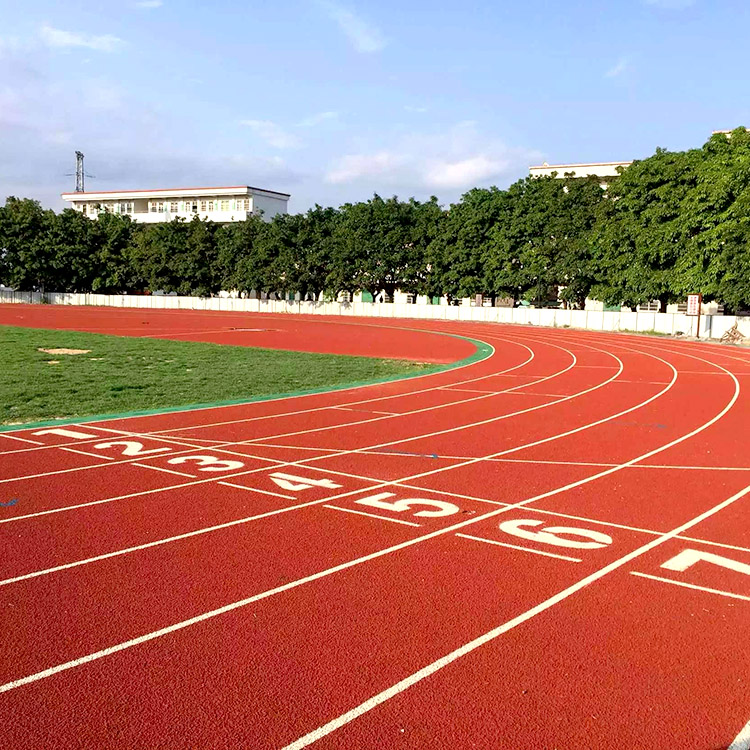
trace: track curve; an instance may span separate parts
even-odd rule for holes
[[[664,747],[666,738],[684,748],[729,748],[750,717],[747,689],[750,627],[750,455],[746,450],[750,356],[740,350],[622,335],[453,322],[325,320],[241,315],[245,327],[278,328],[293,324],[307,339],[343,352],[371,341],[457,360],[465,351],[435,352],[435,332],[475,338],[493,347],[492,356],[464,367],[409,380],[281,400],[0,434],[0,537],[5,552],[0,594],[7,637],[0,648],[0,701],[16,719],[5,731],[11,747],[131,748],[474,747],[501,748]],[[234,335],[238,321],[222,313],[179,319],[180,333],[201,340]],[[93,325],[105,330],[108,312],[98,310]]]

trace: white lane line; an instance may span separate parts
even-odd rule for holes
[[[393,412],[381,411],[369,409],[358,409],[350,407],[340,406],[330,407],[334,410],[343,410],[352,412],[367,413],[390,416],[401,416],[401,413],[397,412]]]
[[[386,420],[392,418],[392,416],[380,416],[371,418],[322,427],[318,427],[286,433],[277,434],[241,441],[233,441],[225,443],[226,446],[252,445],[255,441],[259,441],[273,439],[302,435],[314,432],[320,432],[351,427]],[[0,484],[5,483],[19,481],[47,476],[86,470],[96,468],[97,465],[45,472],[29,475],[5,478],[0,479]],[[478,396],[456,402],[423,408],[408,412],[398,413],[396,417],[404,417],[458,405],[469,402],[486,398],[486,396]],[[177,442],[176,440],[168,438],[152,437],[158,435],[158,432],[141,434],[97,426],[96,429],[120,435],[126,435],[132,437],[140,437],[148,439],[161,440],[164,442]],[[20,452],[26,452],[46,449],[52,447],[64,448],[58,444],[57,446],[44,446],[41,448],[19,449],[16,451],[6,451],[5,454]],[[574,367],[576,362],[575,355],[570,354],[574,361],[565,368],[555,375],[548,376],[548,379],[567,371]],[[183,451],[177,451],[172,455],[180,455],[201,446],[190,446]],[[531,353],[531,357],[527,361],[515,367],[523,366],[534,358],[534,353],[527,347],[523,347],[528,349]],[[120,460],[119,464],[126,464],[132,462],[134,459]],[[214,450],[221,450],[220,446],[214,446]],[[237,422],[250,421],[255,420],[234,420]],[[324,408],[309,410],[310,411],[320,411]],[[562,347],[554,347],[565,351]],[[98,441],[102,438],[98,437],[94,439]],[[434,389],[424,389],[424,391],[429,391]],[[271,459],[261,459],[263,460],[274,461]],[[347,453],[350,451],[343,451],[340,453]],[[272,415],[275,416],[287,416],[285,415]],[[525,387],[523,386],[517,386],[516,388]],[[325,407],[326,410],[332,407]],[[78,440],[78,445],[82,442]],[[232,452],[226,450],[223,452]]]
[[[221,477],[212,477],[204,479],[196,480],[193,482],[178,484],[170,487],[151,489],[125,495],[112,497],[86,503],[79,503],[75,505],[45,510],[0,520],[0,524],[18,521],[49,514],[58,513],[90,506],[106,503],[137,496],[187,487],[210,482],[217,481]],[[309,462],[314,461],[323,460],[330,457],[348,455],[356,453],[358,449],[353,450],[341,450],[336,453],[323,456],[316,456],[298,461],[283,461],[267,459],[273,466],[266,466],[240,472],[233,473],[224,478],[232,478],[256,473],[267,470],[269,468],[278,468],[284,466],[302,466],[308,468],[315,468],[308,466]],[[497,454],[491,454],[487,458],[534,446],[541,443],[556,439],[573,433],[620,416],[625,413],[640,408],[647,403],[657,398],[660,394],[656,394],[645,401],[620,413],[588,425],[582,426],[573,430],[556,436],[552,436],[539,441],[503,451]],[[403,478],[405,480],[409,480],[415,478],[433,474],[448,468],[455,468],[482,460],[483,458],[471,459],[462,463],[457,463],[452,466]],[[370,449],[397,444],[415,439],[412,437],[388,442],[383,444],[378,444],[364,447]],[[441,434],[465,429],[468,425],[459,425],[459,426],[431,434]],[[506,414],[498,417],[487,420],[483,420],[480,424],[497,421],[513,415]],[[603,386],[607,384],[608,380],[597,386],[594,386],[583,391],[577,395],[582,395]],[[540,405],[535,407],[517,412],[518,414],[542,408],[547,405]],[[27,476],[1,481],[21,481],[32,477]],[[677,374],[673,367],[674,372],[672,386],[676,380]],[[618,373],[622,371],[623,367],[623,362],[620,359],[620,366]],[[662,393],[666,393],[671,388],[670,384]],[[387,486],[390,482],[383,482],[379,486]],[[234,443],[232,445],[243,445],[246,443]],[[53,473],[63,473],[68,470],[63,470],[60,472],[50,472]],[[618,359],[613,354],[613,358]],[[430,437],[422,435],[421,437]],[[232,451],[226,451],[228,454]]]
[[[619,362],[619,367],[617,373],[609,379],[602,382],[579,393],[568,396],[557,401],[539,405],[466,425],[461,425],[425,435],[423,434],[416,437],[405,438],[385,443],[366,446],[366,448],[375,448],[402,443],[412,440],[452,432],[486,424],[505,419],[559,403],[593,391],[604,386],[621,373],[624,367],[622,361],[614,355],[609,355]],[[276,435],[250,439],[245,441],[237,441],[226,443],[231,446],[251,446],[256,440],[260,441],[277,438],[295,436],[316,432],[322,432],[330,430],[350,427],[389,419],[390,417],[379,416],[374,418],[336,425],[314,428]],[[29,475],[0,479],[0,484],[20,481],[47,476],[98,468],[97,464],[90,466],[52,471]],[[413,415],[483,399],[486,396],[479,396],[453,403],[424,408],[398,414],[402,417]],[[547,376],[543,380],[552,379],[575,367],[577,360],[574,354],[560,347],[555,347],[570,354],[572,361],[569,365],[557,373]],[[100,427],[100,430],[133,436],[135,434],[109,428]],[[349,450],[343,450],[331,455],[349,455],[355,451]],[[177,455],[194,450],[197,446],[192,446],[184,451],[178,451],[172,454]],[[285,463],[276,460],[258,457],[263,460],[276,464]],[[213,449],[232,454],[229,449],[221,449],[217,446]],[[525,384],[508,389],[508,392],[525,387]],[[133,462],[133,458],[119,462],[118,465]],[[310,460],[323,460],[329,456],[307,459]],[[676,370],[672,369],[674,373],[673,383],[676,376]],[[655,355],[647,355],[659,360]],[[535,353],[531,352],[532,360]],[[18,516],[15,520],[22,518]]]
[[[636,549],[589,575],[530,609],[449,653],[370,698],[349,711],[332,720],[284,747],[283,750],[301,750],[326,736],[447,666],[458,659],[468,654],[559,603],[586,587],[718,512],[750,492],[750,485],[738,493],[684,524]]]
[[[696,590],[720,595],[741,600],[750,601],[750,596],[741,595],[725,591],[674,580],[667,578],[639,572],[631,571],[631,575],[649,579],[670,584],[677,586]]]
[[[504,391],[481,389],[458,388],[445,386],[439,390],[446,390],[459,392],[478,393],[482,393],[492,395],[497,395],[504,392]]]
[[[508,506],[494,510],[486,514],[428,533],[306,577],[203,614],[102,650],[30,675],[0,686],[1,693],[95,660],[238,608],[280,592],[293,588],[417,544],[524,506],[536,501],[588,483],[657,454],[696,435],[721,419],[732,407],[738,399],[740,390],[739,382],[734,378],[735,394],[721,411],[696,429],[664,445],[632,459],[626,463]],[[450,662],[544,610],[616,568],[718,512],[750,491],[750,486],[689,522],[647,544],[556,595],[520,616],[461,648],[417,673],[417,679],[412,676],[396,686],[395,695]],[[299,740],[298,743],[324,729],[322,737],[388,698],[378,699],[395,688],[392,688],[343,716],[347,719],[340,724],[335,724],[341,717]],[[318,501],[260,514],[252,520],[315,505],[359,493],[361,488]],[[451,466],[402,479],[403,481],[456,468]],[[222,526],[236,525],[242,522],[231,522]],[[187,485],[202,483],[210,480],[200,480]],[[152,490],[131,495],[149,494]],[[201,530],[190,535],[195,535],[206,532]],[[312,739],[299,747],[316,740]],[[152,547],[161,542],[153,542]],[[387,482],[380,485],[388,486]]]
[[[59,449],[68,452],[80,454],[95,458],[101,460],[112,461],[117,460],[113,457],[100,454],[96,454],[78,449],[71,448],[67,447],[62,447]],[[87,467],[77,467],[72,470],[75,471],[81,468],[89,468]]]
[[[13,435],[6,433],[0,433],[0,437],[8,438],[9,439],[28,443],[42,446],[46,445],[43,442],[31,440],[27,438],[23,438]],[[20,425],[18,429],[24,429]]]
[[[192,478],[196,478],[196,475],[177,471],[176,470],[168,469],[151,465],[134,462],[132,465],[137,466],[143,468],[149,469],[180,476]]]
[[[263,490],[256,488],[241,485],[223,481],[219,481],[218,484],[235,488],[280,498],[292,500],[296,500],[296,497],[281,493]]]
[[[728,750],[750,750],[750,721],[748,721],[729,747]]]
[[[84,565],[150,548],[233,527],[281,513],[300,509],[326,502],[318,500],[287,507],[277,511],[272,511],[238,519],[220,524],[191,531],[118,550],[36,571],[0,581],[0,586],[6,585],[25,580]]]
[[[175,431],[186,431],[233,424],[249,423],[264,420],[328,410],[334,405],[324,406],[223,421],[178,428],[174,427],[145,433],[128,433],[133,435],[138,434],[142,437],[152,437],[156,440],[158,435]],[[520,341],[491,335],[492,340],[503,342],[524,349],[529,353],[529,357],[521,363],[498,372],[472,378],[456,382],[473,382],[521,368],[530,363],[537,356],[530,348]],[[351,406],[418,394],[435,390],[441,386],[431,386],[426,388],[395,394],[347,402],[343,405]],[[251,406],[258,403],[272,403],[280,401],[287,401],[298,396],[286,396],[259,402],[249,401],[243,404],[232,404],[202,407],[190,410],[194,412],[215,409],[223,409],[241,406]],[[491,359],[496,353],[495,346],[483,340],[482,343],[492,351],[482,359],[452,368],[449,372],[453,373],[466,368],[481,364]],[[416,331],[423,333],[466,337],[451,330],[436,331],[427,329],[385,326],[389,329]],[[437,375],[445,374],[445,369],[437,372],[428,373],[417,378],[406,379],[402,382],[409,385],[411,380],[418,381]],[[337,391],[319,394],[303,394],[303,397],[314,395],[328,395],[334,393],[360,389],[367,386],[356,385],[346,388],[342,388]],[[554,343],[542,342],[543,344],[564,351],[568,350]],[[88,422],[79,427],[90,427],[98,429],[107,429]],[[119,420],[142,418],[142,414],[117,418]],[[156,416],[181,413],[165,411]],[[42,445],[40,450],[59,446]],[[29,429],[20,425],[18,430]],[[113,421],[110,419],[101,421]]]
[[[503,547],[553,558],[574,562],[581,562],[581,559],[571,557],[533,549],[517,545],[510,544],[475,536],[459,533],[455,535],[459,537]]]
[[[337,506],[327,505],[323,505],[322,507],[333,510],[343,511],[344,512],[360,515],[379,520],[416,527],[420,527],[421,525],[417,523],[404,521],[400,519],[387,518],[387,517],[352,509],[342,508]]]

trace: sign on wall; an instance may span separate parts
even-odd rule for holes
[[[688,295],[687,302],[687,310],[686,314],[690,316],[695,316],[700,315],[701,304],[702,300],[702,294],[694,294]]]

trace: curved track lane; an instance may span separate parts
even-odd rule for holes
[[[417,379],[275,401],[0,434],[0,535],[5,553],[0,592],[6,637],[0,646],[0,701],[15,720],[5,727],[6,747],[117,748],[487,747],[511,749],[605,747],[750,748],[748,691],[750,619],[750,455],[746,450],[750,356],[742,350],[618,335],[448,322],[332,320],[241,315],[244,328],[294,328],[300,337],[339,352],[368,339],[398,355],[409,348],[435,361],[456,360],[468,352],[437,332],[477,338],[494,348],[489,359]],[[237,316],[154,317],[160,335],[222,340],[238,334]],[[70,326],[107,331],[106,311],[84,326],[81,310]],[[139,330],[122,310],[113,322]]]

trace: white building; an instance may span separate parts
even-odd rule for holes
[[[529,174],[533,177],[555,176],[560,179],[568,176],[581,178],[591,176],[600,177],[603,189],[609,180],[619,175],[618,168],[626,168],[631,165],[633,161],[623,161],[621,162],[587,163],[563,164],[551,165],[545,162],[541,165],[529,167]]]
[[[61,197],[72,204],[72,208],[96,219],[100,213],[105,212],[127,215],[139,223],[168,222],[177,217],[189,220],[196,216],[219,223],[243,221],[251,214],[262,215],[263,219],[270,220],[274,215],[287,213],[288,194],[246,186],[231,186],[227,187],[205,187],[170,189],[63,193]]]

